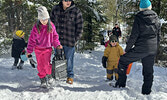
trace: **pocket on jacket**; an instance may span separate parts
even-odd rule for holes
[[[75,20],[74,15],[70,15],[67,19],[67,24],[71,24],[70,25],[72,24],[72,26],[75,22],[74,18]]]

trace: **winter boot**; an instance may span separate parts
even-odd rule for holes
[[[151,93],[151,89],[147,88],[143,88],[142,86],[142,94],[145,95],[149,95]]]
[[[69,78],[68,76],[66,83],[71,84],[73,84],[73,78]]]
[[[143,83],[145,84],[142,85],[142,94],[145,95],[149,95],[151,93],[152,81],[151,82],[147,81]]]
[[[126,85],[126,78],[127,80],[126,72],[120,72],[122,71],[118,72],[119,76],[117,82],[116,81],[115,87],[119,87],[120,89],[120,87],[124,88]]]
[[[50,83],[51,85],[54,81],[54,78],[53,80],[52,75],[47,75],[49,85]]]
[[[45,88],[47,88],[47,84],[45,76],[44,78],[40,78],[41,82],[41,83],[40,87]]]
[[[17,68],[18,61],[18,57],[17,59],[16,57],[13,65],[11,69],[13,70]]]
[[[17,69],[23,69],[24,62],[22,60],[17,67]]]
[[[113,79],[113,74],[107,74],[107,79],[108,81],[112,81]]]
[[[11,69],[13,70],[17,68],[17,66],[13,65]]]
[[[125,67],[119,63],[118,68],[118,72],[117,70],[118,74],[118,79],[116,83],[115,82],[115,87],[119,87],[120,89],[120,87],[124,88],[126,85],[126,78],[127,80],[126,71],[127,67]]]

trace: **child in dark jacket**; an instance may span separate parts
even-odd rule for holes
[[[104,68],[106,68],[107,72],[107,80],[113,80],[113,76],[115,76],[115,80],[118,80],[118,75],[117,71],[118,67],[118,63],[120,56],[124,54],[124,52],[122,48],[119,44],[116,36],[115,35],[111,35],[109,41],[109,45],[105,48],[104,55],[102,59],[102,63]],[[106,67],[106,63],[107,61],[107,65]]]
[[[24,39],[24,35],[25,33],[21,30],[17,30],[15,34],[13,34],[12,49],[12,54],[11,52],[12,56],[13,58],[14,56],[14,63],[12,67],[12,70],[16,68],[18,69],[22,69],[24,63],[25,62],[21,60],[20,57],[21,53],[25,48],[27,45],[27,44]],[[20,59],[20,63],[19,61]]]

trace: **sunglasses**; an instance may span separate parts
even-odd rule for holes
[[[114,43],[118,41],[114,40],[112,41],[110,41]]]
[[[64,0],[66,2],[71,1],[73,0]]]

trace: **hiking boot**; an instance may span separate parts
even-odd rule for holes
[[[67,78],[67,79],[66,83],[71,84],[73,84],[73,78]]]
[[[40,78],[41,82],[41,83],[40,87],[45,88],[47,88],[47,84],[45,76],[44,78]]]
[[[52,75],[47,75],[49,85],[50,83],[51,85],[54,81],[54,78],[53,80]]]

